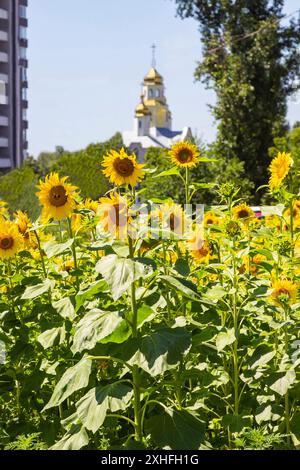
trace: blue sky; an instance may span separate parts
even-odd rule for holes
[[[132,128],[134,109],[139,100],[140,84],[151,63],[151,43],[157,43],[157,68],[165,77],[166,93],[173,116],[173,127],[177,129],[190,125],[194,131],[206,141],[212,140],[215,134],[215,126],[207,105],[215,100],[213,93],[204,89],[202,83],[194,82],[193,74],[197,60],[201,57],[201,45],[196,22],[191,19],[183,21],[176,16],[175,1],[168,0],[29,0],[29,29],[28,33],[29,45],[29,152],[36,156],[43,150],[53,150],[56,145],[61,145],[70,150],[80,149],[91,143],[105,140],[116,132]],[[289,105],[289,118],[292,122],[300,119],[300,100]],[[296,0],[286,0],[286,12],[293,12],[297,7]]]

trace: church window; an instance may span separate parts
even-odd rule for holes
[[[153,89],[149,89],[149,97],[152,98],[154,96]]]

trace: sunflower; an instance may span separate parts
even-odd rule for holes
[[[40,181],[38,188],[41,190],[37,194],[41,204],[43,205],[42,219],[45,221],[49,221],[50,219],[61,220],[71,215],[76,205],[77,187],[65,182],[69,177],[62,177],[61,179],[57,173],[52,173],[48,176],[46,176],[45,181]]]
[[[210,212],[205,213],[204,218],[204,223],[205,227],[209,227],[211,225],[219,225],[220,223],[220,218],[213,213],[214,212],[208,211]]]
[[[113,150],[104,157],[102,165],[104,168],[103,172],[106,177],[109,178],[110,182],[118,186],[126,185],[127,184],[133,187],[135,187],[143,177],[142,169],[144,165],[138,163],[135,155],[128,155],[125,151],[123,147],[120,152]]]
[[[281,306],[284,304],[293,304],[296,302],[298,289],[296,283],[288,280],[279,280],[274,283],[272,287],[271,300],[274,304]]]
[[[273,159],[269,168],[270,172],[271,172],[271,176],[269,180],[269,185],[270,189],[274,190],[279,188],[281,184],[288,174],[291,166],[293,165],[293,160],[290,153],[279,152],[277,156]]]
[[[151,216],[158,219],[162,229],[167,229],[179,236],[183,236],[185,231],[188,227],[189,222],[181,206],[172,202],[167,202],[160,205],[158,209],[154,210]]]
[[[32,246],[33,241],[35,237],[33,235],[31,231],[28,231],[31,229],[32,225],[28,216],[24,211],[18,210],[15,214],[15,222],[18,228],[20,233],[22,234],[26,248]]]
[[[211,248],[209,242],[203,238],[203,231],[202,227],[197,227],[187,243],[188,245],[188,249],[191,255],[196,262],[201,263],[207,263],[212,255]]]
[[[200,154],[197,147],[193,144],[189,142],[184,141],[176,143],[172,146],[169,152],[171,159],[174,164],[179,167],[186,167],[191,168],[197,165],[199,161],[199,156]]]
[[[121,238],[127,234],[127,228],[129,223],[131,219],[128,214],[128,206],[127,199],[123,197],[116,193],[114,193],[108,197],[104,197],[100,198],[100,204],[97,213],[100,217],[100,221],[101,225],[105,231],[110,233],[117,238]]]
[[[259,266],[262,262],[266,261],[266,257],[263,255],[259,253],[258,253],[252,257],[250,264],[250,270],[253,276],[257,275],[257,274],[259,270]]]
[[[0,201],[0,217],[6,218],[5,217],[7,216],[8,212],[7,207],[7,203],[5,201],[1,200]]]
[[[239,204],[233,208],[233,214],[235,219],[245,223],[249,222],[250,219],[254,217],[254,213],[250,207],[248,205],[244,204]]]
[[[13,257],[19,252],[23,249],[23,237],[19,231],[18,227],[15,223],[8,221],[2,220],[0,223],[0,259],[8,259]]]

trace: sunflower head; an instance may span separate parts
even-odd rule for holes
[[[298,289],[296,283],[289,280],[279,280],[274,283],[272,287],[271,300],[274,304],[281,306],[286,305],[291,305],[295,303],[297,299],[297,295]]]
[[[233,214],[235,219],[240,221],[244,223],[248,223],[254,216],[254,212],[252,210],[248,205],[244,204],[239,204],[233,208]]]
[[[211,225],[219,225],[220,223],[220,218],[213,213],[214,212],[208,211],[210,212],[205,213],[204,218],[204,223],[205,227],[209,227]]]
[[[120,194],[115,193],[107,197],[100,198],[100,204],[98,208],[97,215],[99,215],[100,223],[104,231],[108,232],[116,238],[122,238],[127,235],[128,224],[130,223],[131,219],[128,213],[128,203],[126,198],[119,195]]]
[[[290,153],[279,152],[277,156],[272,161],[269,170],[271,174],[269,181],[269,186],[271,190],[275,190],[279,188],[284,180],[288,174],[291,166],[293,166],[293,160]]]
[[[208,263],[211,257],[212,253],[211,247],[208,241],[204,240],[203,233],[203,227],[196,227],[194,232],[189,239],[187,243],[188,249],[193,259],[198,263]]]
[[[169,152],[171,159],[174,164],[179,167],[186,167],[191,168],[197,165],[199,161],[199,156],[200,154],[197,147],[193,144],[189,142],[184,141],[176,143],[172,146]]]
[[[144,165],[138,163],[135,155],[128,155],[123,147],[120,152],[113,150],[104,157],[102,165],[104,168],[103,172],[106,177],[109,178],[110,182],[118,186],[127,185],[134,187],[138,184],[143,177],[142,169]]]
[[[167,202],[160,205],[151,215],[154,219],[158,221],[162,229],[170,230],[170,231],[179,236],[183,236],[185,230],[187,230],[189,222],[181,206],[172,202]]]
[[[20,233],[17,225],[13,222],[1,220],[0,225],[0,259],[8,259],[13,257],[24,248],[23,238],[21,233]]]
[[[34,241],[34,237],[32,232],[30,232],[31,227],[32,229],[32,224],[26,212],[24,212],[20,210],[17,210],[15,214],[15,223],[23,237],[25,245],[27,248],[31,246]]]
[[[5,201],[1,200],[0,201],[0,217],[5,217],[3,218],[7,217],[8,213],[7,204]]]
[[[36,193],[43,207],[42,218],[45,221],[49,221],[50,219],[61,220],[71,215],[76,205],[77,187],[74,186],[67,182],[67,177],[60,178],[57,173],[52,173],[44,179],[46,181],[41,181],[38,187],[40,191]]]

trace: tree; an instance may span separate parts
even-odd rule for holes
[[[8,207],[11,213],[12,213],[19,209],[26,211],[32,219],[36,219],[40,213],[38,200],[36,196],[38,180],[38,176],[34,171],[31,166],[24,164],[21,168],[13,170],[0,178],[0,198],[8,203]]]
[[[216,154],[229,160],[236,156],[245,163],[245,171],[258,186],[264,183],[266,178],[266,170],[269,164],[268,148],[272,145],[273,137],[284,134],[287,105],[287,98],[300,88],[299,81],[296,80],[300,72],[300,56],[298,47],[300,39],[300,19],[282,22],[284,0],[216,0],[208,2],[207,0],[175,0],[181,18],[194,17],[199,23],[199,28],[203,44],[203,57],[195,72],[196,79],[202,81],[216,92],[217,100],[216,105],[211,107],[219,128],[215,149]]]

